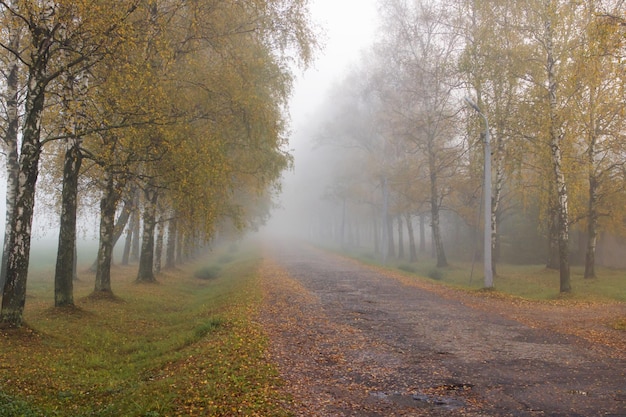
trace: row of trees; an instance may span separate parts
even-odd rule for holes
[[[62,182],[58,255],[55,276],[55,305],[73,305],[73,265],[75,261],[76,216],[79,199],[93,192],[100,196],[100,225],[95,292],[111,293],[111,252],[131,213],[141,209],[143,228],[137,281],[154,281],[155,227],[168,223],[168,262],[172,263],[174,247],[190,249],[211,239],[221,219],[229,218],[240,228],[264,220],[282,171],[291,164],[291,156],[285,151],[286,136],[285,104],[291,88],[293,64],[307,64],[314,44],[305,0],[188,1],[178,0],[58,0],[1,0],[0,5],[0,69],[2,76],[2,135],[7,156],[7,213],[2,272],[3,293],[0,325],[20,326],[24,307],[36,186],[39,174]]]
[[[490,122],[494,182],[491,209],[492,247],[497,256],[500,243],[499,228],[507,213],[524,211],[536,214],[537,229],[549,236],[548,266],[560,269],[560,291],[570,292],[570,227],[585,229],[587,238],[585,277],[595,277],[595,247],[600,228],[623,232],[626,141],[625,85],[626,5],[622,0],[567,0],[479,1],[385,0],[379,5],[383,22],[377,44],[367,51],[362,63],[336,88],[325,109],[325,119],[318,132],[321,141],[347,150],[337,155],[333,185],[326,194],[343,204],[350,202],[355,217],[369,206],[374,219],[382,220],[383,259],[390,249],[391,218],[405,219],[412,235],[411,215],[429,216],[432,241],[438,267],[448,264],[441,229],[442,212],[453,213],[473,229],[479,228],[483,162],[482,143],[485,123],[462,100],[469,95]]]

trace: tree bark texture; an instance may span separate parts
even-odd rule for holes
[[[184,262],[183,255],[183,249],[185,238],[185,234],[181,232],[177,225],[177,231],[176,238],[177,236],[176,251],[176,264],[181,266]]]
[[[29,69],[28,82],[25,106],[25,117],[22,132],[22,144],[19,159],[19,168],[16,195],[14,203],[14,215],[11,222],[6,270],[6,281],[3,293],[2,306],[0,313],[0,324],[12,327],[19,327],[22,323],[26,294],[26,285],[31,242],[31,234],[36,184],[39,171],[39,162],[41,151],[40,135],[41,131],[41,118],[45,101],[45,90],[47,81],[45,75],[48,58],[48,53],[43,53],[31,65]],[[32,44],[37,45],[43,44],[43,39],[34,39]]]
[[[139,262],[139,270],[136,282],[156,282],[153,268],[154,262],[154,252],[156,217],[156,206],[158,194],[154,186],[148,185],[145,191],[145,204],[143,216],[143,229],[141,247]]]
[[[388,257],[396,257],[395,243],[394,238],[393,217],[389,215],[387,215],[386,220],[388,234],[387,235],[387,242],[386,242],[388,249]]]
[[[130,262],[136,262],[139,260],[140,240],[140,225],[141,221],[139,212],[138,208],[134,213],[136,221],[133,222],[132,238],[130,256]]]
[[[403,225],[403,221],[401,215],[398,215],[397,219],[398,223],[398,259],[404,259],[405,255],[404,242]]]
[[[111,282],[111,271],[113,247],[113,242],[115,215],[117,205],[120,195],[116,188],[115,180],[113,174],[107,171],[105,174],[105,182],[100,204],[100,216],[99,247],[98,251],[96,277],[95,282],[94,292],[112,293]]]
[[[585,267],[584,278],[589,279],[596,278],[595,267],[595,257],[598,232],[598,211],[597,207],[598,201],[598,182],[594,175],[590,175],[589,182],[588,222],[587,229],[587,241],[585,259]]]
[[[156,225],[157,231],[154,260],[154,268],[155,274],[159,274],[161,272],[162,258],[163,247],[164,237],[164,231],[165,225],[162,216],[161,217]]]
[[[437,267],[444,267],[448,265],[441,234],[440,223],[440,216],[439,197],[436,168],[436,161],[433,152],[429,149],[430,192],[431,220],[432,237],[437,261]]]
[[[420,213],[419,218],[419,239],[420,237],[419,244],[419,249],[420,253],[426,253],[426,243],[425,232],[426,228],[425,215]]]
[[[495,170],[495,181],[491,205],[491,235],[492,257],[492,273],[493,277],[497,277],[497,264],[499,260],[499,238],[498,234],[500,217],[499,213],[501,200],[502,190],[504,182],[504,168],[505,150],[504,141],[499,133],[495,138],[495,156],[494,160]],[[500,133],[503,129],[499,129]]]
[[[114,228],[112,240],[112,247],[114,248],[125,229],[131,214],[133,211],[135,187],[132,187],[130,193],[131,197],[124,200],[124,205],[119,215],[118,216],[117,220],[114,224]],[[97,270],[98,259],[96,258],[92,265],[90,269],[91,272],[96,272]]]
[[[176,264],[176,246],[177,226],[177,222],[175,217],[171,217],[168,222],[168,230],[167,237],[166,252],[165,269],[171,269],[175,268]]]
[[[138,193],[136,190],[133,196],[133,207],[130,215],[125,242],[121,264],[124,265],[128,265],[131,258],[131,254],[133,245],[135,241],[139,241],[137,236],[139,229],[139,208]]]
[[[562,150],[563,136],[557,114],[557,83],[554,53],[552,19],[550,15],[545,21],[546,68],[549,99],[550,133],[550,148],[556,189],[557,215],[558,221],[557,225],[559,253],[560,292],[571,292],[569,256],[569,227],[568,194],[564,173],[562,169]],[[544,0],[547,10],[552,10],[553,0]]]
[[[417,262],[417,250],[416,246],[414,230],[413,226],[412,217],[410,213],[406,213],[406,222],[408,234],[409,244],[409,258],[410,262]]]
[[[18,103],[19,81],[18,75],[19,67],[19,63],[17,59],[13,59],[6,80],[6,108],[7,126],[4,141],[5,152],[7,156],[6,161],[6,190],[5,203],[6,207],[5,218],[5,233],[3,245],[2,263],[0,269],[0,293],[3,289],[6,281],[6,267],[8,258],[9,244],[9,231],[11,227],[14,213],[15,199],[17,191],[17,181],[19,169],[18,152],[18,142],[19,120]],[[18,50],[19,38],[18,34],[14,34],[10,44],[14,50]]]
[[[598,210],[599,198],[599,176],[596,172],[596,147],[598,142],[595,109],[595,97],[596,93],[595,88],[591,88],[589,95],[589,107],[590,111],[589,120],[589,143],[587,153],[588,175],[589,188],[588,191],[588,208],[587,241],[585,257],[585,264],[584,279],[591,279],[596,278],[595,267],[595,259],[598,231],[598,219],[599,215]]]
[[[69,141],[64,160],[60,223],[55,275],[55,306],[59,307],[73,305],[73,288],[76,245],[76,221],[79,175],[82,159],[79,140],[74,138]]]

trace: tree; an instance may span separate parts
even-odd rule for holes
[[[30,250],[31,230],[36,183],[39,172],[39,161],[43,144],[41,139],[42,117],[46,101],[46,95],[51,85],[59,80],[64,74],[81,72],[98,62],[115,37],[119,36],[124,22],[137,6],[132,1],[122,4],[97,3],[99,7],[70,3],[45,2],[41,4],[29,2],[12,2],[0,1],[0,11],[3,16],[13,16],[12,22],[24,27],[24,38],[19,50],[13,50],[9,44],[4,43],[0,46],[15,56],[26,67],[27,75],[23,123],[21,128],[22,142],[19,158],[18,185],[14,203],[15,216],[8,231],[9,236],[6,283],[4,290],[0,320],[3,325],[16,327],[21,324],[25,298],[27,272]]]
[[[587,172],[588,188],[586,222],[587,226],[587,236],[584,278],[595,278],[595,253],[601,217],[611,217],[615,219],[622,217],[621,203],[622,189],[616,180],[620,175],[623,165],[624,144],[623,135],[626,121],[623,110],[624,67],[619,58],[619,49],[623,46],[624,39],[618,25],[608,16],[623,14],[625,5],[619,3],[604,5],[600,1],[591,0],[584,2],[583,12],[580,18],[582,26],[574,71],[569,83],[574,91],[571,109],[572,122],[568,134],[579,137]],[[615,229],[619,230],[621,225],[617,222]]]
[[[451,31],[445,17],[451,13],[448,4],[423,1],[407,2],[392,0],[384,3],[385,40],[381,47],[396,77],[388,91],[397,91],[392,96],[395,116],[404,126],[401,134],[415,146],[416,157],[423,158],[423,163],[427,168],[429,186],[431,226],[438,267],[448,265],[444,248],[440,222],[440,211],[447,192],[446,181],[452,174],[458,161],[458,138],[456,130],[455,67],[458,57],[458,36]]]

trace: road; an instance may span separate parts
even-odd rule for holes
[[[598,416],[626,416],[626,361],[584,339],[537,326],[533,328],[500,314],[499,307],[476,309],[465,303],[461,296],[443,296],[419,286],[407,285],[383,272],[302,244],[284,243],[275,245],[267,254],[262,271],[267,304],[259,319],[269,335],[272,357],[286,382],[284,390],[292,396],[291,410],[298,416]]]

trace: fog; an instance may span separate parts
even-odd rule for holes
[[[482,153],[483,124],[462,98],[480,93],[468,87],[457,67],[464,46],[464,39],[441,29],[425,33],[446,20],[445,11],[432,26],[409,28],[414,31],[406,38],[392,25],[406,17],[408,23],[433,18],[418,10],[401,10],[400,3],[386,3],[386,10],[378,9],[375,1],[334,3],[317,1],[312,8],[314,19],[327,26],[326,46],[313,67],[298,79],[291,104],[292,132],[290,143],[295,160],[295,170],[285,173],[279,205],[262,233],[295,236],[364,252],[400,256],[413,241],[419,252],[434,256],[446,255],[457,261],[481,261],[483,251]],[[540,148],[527,148],[522,143],[517,155],[506,154],[496,131],[492,152],[494,184],[498,205],[494,223],[498,229],[494,246],[499,261],[520,264],[550,264],[557,258],[553,227],[546,201],[553,173],[550,159],[541,159]],[[564,163],[571,186],[570,211],[569,258],[573,265],[583,265],[590,240],[586,226],[585,180],[576,171],[575,155]],[[603,232],[598,241],[596,261],[603,266],[626,267],[621,255],[626,248],[626,242],[617,234]],[[514,98],[529,116],[521,121],[528,132],[519,136],[542,134],[534,101],[525,108],[522,88]],[[518,172],[506,172],[506,157],[520,165]],[[500,123],[520,123],[515,113],[508,113]],[[436,47],[428,48],[415,40],[421,36],[428,37]],[[437,185],[428,186],[428,177],[437,177]],[[612,157],[621,159],[619,151]],[[489,97],[494,103],[499,97]]]
[[[335,87],[361,59],[366,50],[374,43],[376,32],[380,24],[378,17],[377,0],[347,0],[339,2],[330,0],[316,0],[311,3],[312,18],[321,34],[320,39],[321,49],[311,67],[298,75],[290,105],[291,130],[290,143],[291,152],[295,160],[294,169],[284,174],[282,192],[277,201],[278,206],[269,222],[262,230],[263,234],[294,236],[303,238],[310,237],[310,231],[308,226],[316,215],[320,215],[320,206],[331,210],[333,205],[322,200],[328,185],[332,178],[332,171],[327,159],[334,153],[333,149],[320,144],[319,138],[325,103]]]

